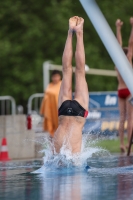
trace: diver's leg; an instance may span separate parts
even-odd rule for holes
[[[87,110],[88,110],[88,104],[89,98],[88,89],[85,76],[85,54],[84,50],[83,35],[83,29],[84,19],[79,17],[78,20],[77,25],[75,29],[77,40],[75,56],[76,67],[75,74],[75,82],[76,80],[75,87],[75,100],[77,100],[81,105],[83,107]]]

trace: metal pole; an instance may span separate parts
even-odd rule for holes
[[[31,95],[28,100],[27,109],[27,114],[31,114],[32,110],[32,102],[34,98],[38,98],[42,97],[43,98],[44,97],[44,93],[38,93]]]
[[[0,101],[3,101],[10,100],[12,105],[11,111],[12,113],[10,114],[15,115],[16,113],[16,103],[14,98],[10,96],[0,96]]]
[[[10,97],[12,105],[12,115],[15,115],[16,113],[16,103],[13,97]]]
[[[96,0],[80,0],[81,3],[83,7],[87,14],[100,37],[107,50],[116,66],[118,69],[122,77],[130,91],[133,97],[133,71],[131,66],[128,60],[118,42],[116,38],[108,24],[106,20],[98,6],[95,1]]]

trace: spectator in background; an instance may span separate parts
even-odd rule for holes
[[[42,101],[40,110],[40,114],[44,116],[44,120],[43,127],[44,131],[48,131],[49,132],[51,137],[53,137],[54,133],[58,126],[58,97],[61,84],[61,76],[60,71],[56,70],[53,70],[51,77],[52,82],[49,84],[45,92],[44,93],[44,97]]]
[[[125,152],[129,145],[131,135],[133,126],[133,106],[128,102],[128,98],[131,96],[129,91],[124,81],[119,73],[117,69],[116,68],[117,73],[118,85],[118,99],[120,115],[119,133],[120,141],[120,146],[121,152]],[[128,47],[122,47],[122,43],[121,28],[123,24],[123,22],[119,19],[116,20],[116,31],[117,39],[119,43],[127,57],[132,67],[133,49],[133,17],[131,17],[130,20],[131,27],[131,32],[128,44]],[[127,132],[128,144],[126,147],[124,144],[124,125],[126,118],[127,116]]]

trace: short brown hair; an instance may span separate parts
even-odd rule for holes
[[[57,74],[61,76],[61,74],[59,70],[53,70],[51,76],[53,76]]]

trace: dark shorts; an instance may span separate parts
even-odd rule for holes
[[[83,108],[76,100],[67,100],[63,102],[58,111],[58,116],[62,115],[67,116],[78,116],[85,117],[85,119],[88,115],[88,111]]]

